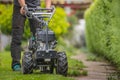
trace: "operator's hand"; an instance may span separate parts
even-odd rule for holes
[[[25,12],[24,7],[21,7],[20,12],[22,15],[25,15]]]
[[[25,8],[27,8],[27,5],[25,5],[21,7],[20,12],[22,15],[25,15],[26,11]]]

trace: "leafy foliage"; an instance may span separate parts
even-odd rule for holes
[[[73,15],[72,16],[68,16],[68,20],[70,24],[70,27],[74,27],[77,23],[78,25],[78,20],[77,16]]]
[[[10,5],[4,5],[0,4],[0,14],[1,12],[0,17],[0,28],[2,32],[6,34],[10,34],[11,32],[11,27],[12,23],[11,25],[12,21],[11,23],[12,19],[12,6]]]
[[[68,21],[67,21],[65,12],[62,8],[58,7],[57,6],[56,11],[49,25],[49,26],[56,34],[58,38],[60,35],[61,35],[66,33],[69,26]],[[9,35],[11,34],[11,27],[12,23],[11,25],[12,21],[11,23],[12,19],[12,7],[14,6],[10,5],[6,5],[8,6],[0,4],[0,13],[1,11],[0,17],[0,21],[1,19],[0,24],[2,33]],[[26,40],[30,35],[29,22],[27,21],[26,20],[26,24],[24,28],[24,32],[23,36]]]
[[[50,28],[55,32],[57,36],[59,36],[63,34],[67,33],[68,28],[69,26],[66,15],[65,11],[61,8],[60,7],[56,7],[56,11],[49,25]]]
[[[120,0],[95,0],[93,4],[91,6],[86,12],[85,17],[87,25],[86,30],[87,45],[89,49],[93,52],[100,54],[98,55],[103,55],[112,62],[116,64],[120,67],[120,50],[119,52],[120,46],[120,21],[119,23],[120,19],[120,7],[119,3],[120,5]]]

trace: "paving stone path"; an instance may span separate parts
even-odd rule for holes
[[[72,58],[82,61],[86,67],[85,70],[89,71],[88,72],[88,76],[86,76],[80,77],[82,76],[78,77],[75,77],[76,80],[116,80],[120,80],[120,79],[118,79],[118,76],[114,75],[116,76],[114,76],[112,74],[116,73],[116,71],[114,67],[111,67],[113,66],[109,64],[109,63],[101,61],[96,61],[98,62],[92,61],[87,61],[87,54],[82,53],[75,56],[72,56]],[[115,78],[113,79],[109,79],[107,78],[111,76],[110,75],[112,75],[112,77],[113,77]]]

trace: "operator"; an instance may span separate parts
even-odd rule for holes
[[[21,69],[20,58],[21,60],[21,42],[24,29],[25,21],[26,20],[24,7],[27,6],[29,8],[34,8],[40,6],[40,0],[14,0],[13,12],[12,21],[12,34],[11,49],[12,64],[11,67],[12,65],[12,70],[15,71],[20,71]],[[38,22],[35,21],[37,20],[29,19],[30,27],[31,32],[34,34],[36,29],[34,28],[38,26]],[[51,0],[45,0],[46,8],[50,8],[51,4]]]

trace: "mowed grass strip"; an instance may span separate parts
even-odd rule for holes
[[[76,55],[78,53],[80,53],[80,50],[77,49],[72,46],[68,45],[67,46],[63,39],[59,39],[59,41],[58,45],[56,49],[58,52],[65,51],[67,56],[68,62],[68,76],[66,77],[60,75],[52,74],[43,74],[38,71],[34,71],[34,73],[32,74],[23,75],[21,72],[13,72],[11,69],[11,56],[10,51],[8,51],[0,52],[0,80],[75,80],[73,79],[68,77],[81,76],[85,76],[87,75],[87,71],[84,71],[83,68],[85,68],[84,64],[80,61],[73,59],[71,59],[71,56]]]
[[[0,52],[1,61],[0,70],[0,80],[73,80],[73,79],[59,75],[53,74],[44,74],[37,72],[35,72],[32,74],[23,75],[21,72],[15,72],[11,70],[11,61],[10,52],[6,51],[8,52]]]

